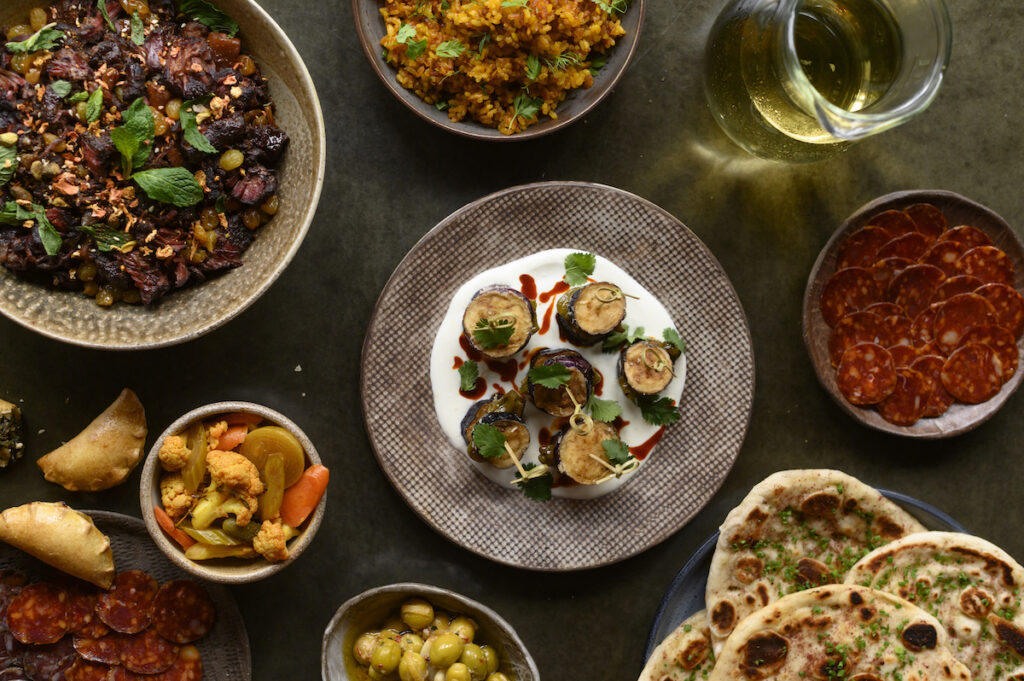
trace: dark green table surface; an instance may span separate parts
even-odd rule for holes
[[[916,496],[947,511],[971,529],[1024,559],[1024,534],[1020,530],[1022,399],[1019,394],[977,431],[947,441],[915,443],[859,427],[830,400],[815,378],[801,338],[801,301],[808,271],[833,230],[850,212],[879,195],[906,188],[950,189],[988,205],[1017,227],[1024,216],[1022,115],[1024,59],[1016,36],[1024,21],[1015,4],[960,0],[950,3],[955,27],[952,61],[939,97],[924,115],[902,127],[861,143],[836,159],[810,166],[783,166],[740,156],[715,126],[705,107],[700,85],[702,43],[722,1],[651,0],[639,50],[619,86],[595,112],[568,129],[529,143],[489,144],[464,140],[413,117],[377,80],[359,46],[346,0],[260,0],[301,51],[319,90],[328,132],[327,179],[316,219],[296,259],[272,289],[239,318],[196,342],[157,351],[113,353],[63,346],[0,318],[0,396],[20,403],[26,415],[28,459],[0,474],[0,508],[36,500],[64,500],[79,508],[103,508],[139,516],[137,470],[124,485],[100,494],[73,494],[44,481],[32,460],[73,436],[126,386],[134,388],[146,406],[151,440],[173,419],[194,406],[225,399],[255,400],[287,414],[309,434],[332,471],[326,519],[309,552],[285,571],[261,583],[232,589],[248,624],[255,680],[319,678],[321,634],[338,605],[365,588],[412,579],[455,589],[496,609],[520,632],[546,679],[629,680],[637,676],[651,619],[674,574],[752,485],[777,469],[834,466],[879,486]],[[757,361],[756,392],[750,429],[736,465],[706,509],[665,543],[618,565],[570,574],[540,574],[498,566],[467,552],[433,532],[396,494],[377,465],[361,422],[358,386],[361,342],[378,293],[401,258],[438,221],[467,202],[508,186],[543,180],[582,180],[604,183],[636,193],[673,213],[708,245],[732,279],[749,319]]]

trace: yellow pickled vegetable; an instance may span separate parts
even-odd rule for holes
[[[274,426],[264,426],[249,432],[244,442],[239,446],[238,451],[252,462],[263,475],[268,457],[271,453],[277,452],[281,454],[284,464],[284,487],[287,488],[295,484],[301,476],[306,466],[305,454],[301,444],[292,434],[282,427]]]
[[[199,488],[204,479],[206,472],[207,436],[202,422],[196,422],[189,431],[187,440],[191,451],[189,459],[182,471],[182,477],[187,492],[193,493]]]
[[[279,516],[285,487],[285,473],[284,456],[279,452],[275,451],[270,453],[267,457],[263,472],[263,476],[266,487],[266,491],[259,497],[259,512],[262,520],[273,520]]]

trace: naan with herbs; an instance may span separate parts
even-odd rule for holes
[[[638,681],[702,681],[707,679],[714,666],[714,655],[712,650],[706,610],[701,610],[688,618],[663,640],[652,653],[639,677]]]

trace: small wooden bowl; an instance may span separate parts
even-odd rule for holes
[[[436,608],[443,609],[454,615],[465,615],[475,620],[478,626],[476,641],[490,645],[497,650],[501,660],[500,670],[507,672],[514,681],[539,681],[540,677],[537,667],[529,652],[510,624],[488,607],[456,592],[433,586],[415,583],[398,583],[370,589],[346,601],[337,611],[325,630],[322,646],[322,677],[324,681],[359,681],[365,678],[353,657],[352,650],[355,640],[364,632],[378,630],[387,617],[397,611],[404,600],[414,597],[426,599]]]
[[[971,430],[986,421],[1009,399],[1024,378],[1024,364],[1002,388],[998,394],[986,402],[973,405],[954,403],[942,417],[922,419],[908,427],[896,426],[884,420],[874,409],[858,407],[848,402],[838,390],[835,371],[830,362],[828,343],[831,332],[821,313],[819,302],[824,287],[835,271],[840,246],[851,233],[866,225],[869,219],[885,210],[902,209],[917,203],[931,203],[942,211],[950,227],[967,224],[978,228],[988,235],[995,246],[1006,252],[1014,263],[1016,274],[1014,285],[1018,290],[1024,289],[1024,245],[1008,223],[991,209],[955,193],[941,190],[916,190],[891,193],[866,204],[845,220],[822,250],[809,275],[803,303],[803,338],[819,381],[836,403],[846,412],[863,424],[881,431],[911,438],[937,439],[957,435]],[[1018,341],[1019,353],[1023,342]]]
[[[209,404],[190,411],[175,421],[157,438],[147,456],[142,472],[140,490],[140,506],[147,530],[155,543],[174,564],[196,577],[215,582],[236,584],[258,581],[279,572],[299,557],[312,541],[324,517],[327,494],[322,497],[317,507],[300,529],[302,533],[288,542],[289,559],[273,564],[261,557],[250,559],[223,559],[198,562],[188,559],[180,546],[165,534],[157,522],[154,513],[154,506],[161,504],[159,480],[164,472],[158,458],[159,449],[166,438],[186,431],[192,423],[222,414],[240,412],[255,414],[273,424],[284,428],[297,438],[306,453],[307,466],[322,463],[313,444],[297,425],[281,414],[264,406],[247,402],[230,401]]]

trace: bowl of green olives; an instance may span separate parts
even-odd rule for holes
[[[450,590],[417,583],[398,583],[370,589],[348,600],[338,609],[325,631],[322,647],[322,674],[324,681],[372,681],[387,679],[402,681],[539,681],[539,673],[534,661],[513,628],[495,612],[482,604]]]

